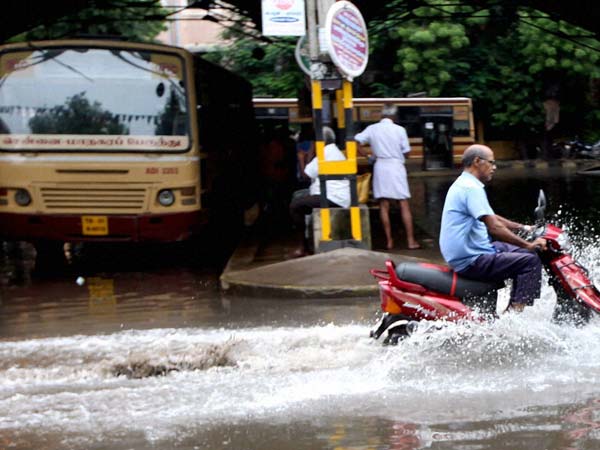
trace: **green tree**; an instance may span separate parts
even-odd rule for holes
[[[59,105],[47,110],[38,112],[35,116],[30,119],[29,124],[33,133],[38,134],[73,134],[96,135],[125,135],[129,133],[128,128],[118,122],[110,112],[103,109],[101,104],[97,101],[92,104],[85,96],[83,92],[67,99],[64,105]]]
[[[593,33],[554,19],[539,11],[505,2],[479,4],[472,2],[448,2],[444,0],[427,0],[414,9],[408,9],[414,3],[403,0],[392,0],[387,6],[388,15],[383,19],[369,24],[370,59],[367,71],[355,81],[355,95],[390,97],[422,92],[429,96],[469,96],[475,101],[476,117],[486,124],[486,136],[505,139],[529,137],[534,133],[541,134],[544,129],[544,100],[554,96],[560,100],[560,131],[566,135],[580,134],[591,139],[600,132],[597,126],[600,117],[598,80],[600,76],[600,42],[593,37]],[[228,46],[207,57],[251,80],[256,95],[280,97],[298,95],[304,75],[297,66],[294,56],[295,39],[280,39],[270,46],[239,32],[226,35]]]
[[[281,97],[295,97],[304,82],[304,74],[299,67],[294,56],[295,45],[298,38],[281,38],[272,43],[265,42],[249,35],[233,31],[224,32],[223,38],[230,44],[215,51],[204,55],[205,59],[227,68],[252,82],[254,96]]]
[[[450,3],[438,0],[429,0],[428,6],[418,8],[399,19],[387,19],[372,25],[377,37],[372,40],[373,49],[371,67],[376,67],[384,59],[392,67],[393,73],[378,74],[374,78],[372,95],[405,95],[412,92],[425,92],[430,96],[464,95],[474,98],[479,118],[487,123],[495,134],[511,137],[543,131],[544,113],[542,102],[550,96],[556,95],[561,101],[561,121],[572,127],[580,127],[571,132],[585,132],[586,123],[598,120],[598,106],[590,96],[590,80],[600,77],[600,43],[592,37],[592,33],[564,23],[555,21],[539,11],[500,5],[492,9],[477,9],[469,4]],[[406,7],[404,1],[396,0],[390,9]],[[554,86],[556,93],[548,94],[548,86]]]
[[[414,18],[398,26],[387,27],[387,36],[383,40],[384,44],[390,45],[386,40],[392,43],[391,48],[395,49],[391,55],[387,51],[382,54],[382,58],[391,58],[393,74],[402,76],[396,76],[392,83],[396,91],[409,92],[426,92],[430,96],[439,96],[452,81],[452,75],[458,70],[466,68],[466,64],[458,57],[470,43],[466,31],[466,27],[461,23],[449,23],[447,17],[458,12],[459,6],[447,6],[440,9],[426,7],[415,10],[413,14]],[[379,44],[376,40],[375,47]]]
[[[115,0],[113,7],[99,9],[91,6],[63,18],[50,25],[40,26],[12,38],[9,42],[17,42],[30,40],[51,39],[57,39],[83,35],[96,36],[120,36],[129,40],[146,42],[153,41],[160,32],[166,29],[164,22],[167,15],[171,12],[161,6],[160,0]]]

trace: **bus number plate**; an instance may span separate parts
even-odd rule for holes
[[[82,216],[82,234],[90,236],[101,236],[108,235],[108,220],[107,216]]]

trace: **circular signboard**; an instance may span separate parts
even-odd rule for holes
[[[311,76],[310,65],[310,58],[309,51],[307,43],[306,35],[299,37],[296,45],[295,52],[295,57],[297,62],[301,69],[306,75]]]
[[[332,60],[342,74],[350,80],[362,74],[366,67],[368,60],[368,34],[365,22],[359,10],[351,3],[347,1],[336,1],[329,10],[327,15],[325,27],[325,38],[328,52]]]

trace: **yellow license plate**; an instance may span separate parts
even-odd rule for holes
[[[90,236],[104,236],[109,234],[108,226],[108,220],[107,216],[82,216],[82,234]]]

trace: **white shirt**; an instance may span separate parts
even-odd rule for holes
[[[331,180],[326,182],[327,199],[344,208],[350,207],[350,184],[348,180]],[[318,168],[318,158],[314,157],[306,166],[304,170],[305,174],[310,177],[312,181],[309,190],[310,195],[320,195],[320,183],[318,177],[319,173]],[[324,159],[327,161],[339,161],[347,159],[334,143],[327,145],[324,149]]]
[[[404,128],[396,124],[390,118],[383,118],[380,122],[370,125],[363,131],[355,136],[355,140],[362,144],[370,144],[372,151],[377,158],[386,159],[400,159],[403,163],[405,159],[404,154],[410,152],[410,147],[407,134]]]

